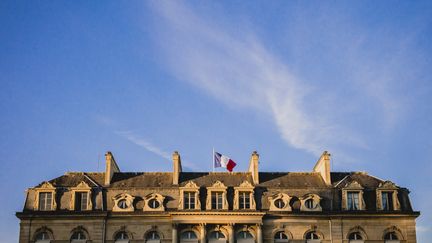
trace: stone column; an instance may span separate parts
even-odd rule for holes
[[[234,228],[233,230],[234,225],[233,224],[229,224],[226,226],[229,236],[228,234],[228,239],[229,239],[228,243],[234,243],[235,238],[234,235]]]
[[[206,243],[206,224],[202,223],[204,224],[200,224],[200,243]]]
[[[257,243],[263,243],[263,242],[262,238],[263,240],[262,233],[261,224],[258,224],[257,227]]]
[[[172,224],[172,243],[178,243],[178,237],[177,224]]]

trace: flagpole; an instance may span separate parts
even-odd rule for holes
[[[213,169],[213,172],[215,172],[215,155],[214,157],[215,153],[214,147],[213,146],[213,151],[212,155],[213,161],[213,167],[212,165]]]

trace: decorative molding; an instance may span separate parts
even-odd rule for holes
[[[82,211],[89,211],[93,209],[92,198],[91,187],[84,181],[82,181],[75,187],[70,188],[71,195],[70,206],[70,210],[75,210],[75,201],[76,193],[83,192],[83,193],[87,193],[87,204],[86,209],[82,209]]]
[[[357,210],[366,210],[366,204],[364,200],[364,195],[363,197],[364,191],[363,193],[364,188],[361,184],[356,181],[350,181],[352,182],[348,182],[342,189],[342,210],[348,210],[348,192],[358,192],[359,194],[359,209]]]
[[[388,192],[392,194],[392,200],[393,204],[391,209],[397,211],[401,210],[400,201],[399,203],[398,195],[398,191],[399,187],[396,186],[396,184],[390,181],[386,181],[381,183],[380,183],[377,189],[376,190],[376,206],[377,210],[384,210],[382,206],[382,193],[384,192]]]
[[[251,210],[255,210],[256,209],[256,205],[254,197],[254,187],[251,183],[247,181],[243,181],[238,187],[234,187],[235,192],[234,193],[234,204],[233,206],[234,210],[239,210],[240,203],[239,202],[239,196],[240,192],[247,192],[249,193],[250,203],[250,208]]]
[[[36,187],[33,189],[35,192],[34,205],[33,203],[34,210],[40,210],[39,203],[39,197],[40,193],[52,193],[51,196],[51,209],[49,210],[43,210],[46,211],[55,211],[57,207],[56,198],[56,187],[51,183],[47,181],[44,181],[41,185]]]
[[[179,187],[179,202],[178,209],[180,210],[184,210],[184,192],[194,192],[195,194],[195,210],[199,210],[201,209],[201,205],[199,195],[199,187],[196,183],[192,181],[188,181],[183,187]]]

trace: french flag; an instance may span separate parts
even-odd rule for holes
[[[237,165],[236,164],[233,160],[228,157],[217,152],[214,152],[214,166],[215,168],[220,167],[226,168],[229,172],[232,172],[233,168]]]

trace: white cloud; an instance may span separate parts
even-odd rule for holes
[[[160,37],[161,49],[165,51],[166,59],[177,77],[205,90],[229,106],[234,105],[254,109],[272,117],[283,139],[295,148],[304,149],[315,154],[319,154],[327,148],[334,145],[335,138],[339,132],[347,129],[340,129],[335,125],[323,114],[310,114],[305,107],[305,102],[308,97],[311,87],[294,75],[287,66],[274,55],[256,38],[251,35],[244,33],[231,34],[205,21],[189,9],[177,2],[161,2],[153,6],[166,21],[166,26],[160,29]]]

